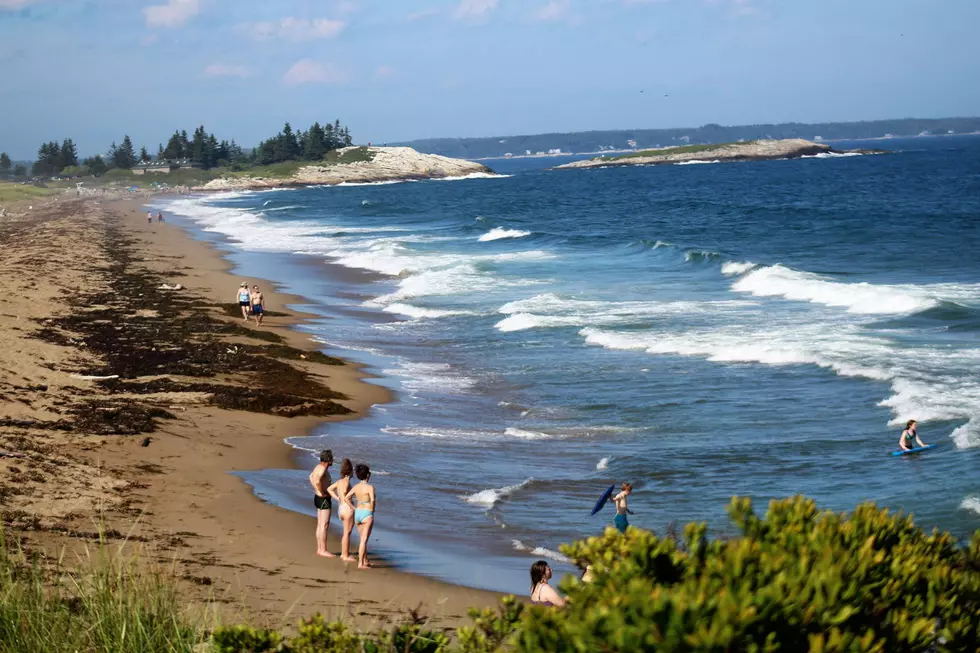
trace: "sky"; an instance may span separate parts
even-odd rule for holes
[[[0,148],[15,158],[33,158],[41,141],[73,137],[82,155],[104,152],[126,134],[152,151],[178,127],[190,131],[201,124],[216,135],[249,146],[277,132],[287,120],[296,128],[340,118],[358,143],[398,141],[429,137],[493,136],[600,129],[689,127],[709,123],[807,122],[980,115],[980,0],[0,0]]]

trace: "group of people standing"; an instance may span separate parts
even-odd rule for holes
[[[373,528],[376,499],[374,486],[370,484],[371,470],[366,464],[353,465],[350,459],[344,458],[341,465],[339,480],[331,483],[329,468],[333,465],[334,459],[331,449],[320,452],[319,462],[308,476],[314,491],[314,503],[317,513],[316,542],[318,555],[329,558],[337,557],[327,549],[327,538],[334,500],[338,503],[337,513],[342,523],[341,558],[344,562],[358,562],[358,568],[363,570],[371,567],[367,555],[367,545]],[[359,543],[357,559],[350,555],[350,538],[355,525],[358,531]],[[352,484],[354,475],[359,483]]]
[[[257,284],[253,285],[251,291],[247,282],[242,282],[237,293],[237,300],[241,310],[244,320],[247,322],[250,316],[254,317],[257,325],[261,326],[264,315],[264,297]]]

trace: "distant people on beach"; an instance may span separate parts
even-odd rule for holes
[[[162,212],[163,211],[159,211],[157,215],[157,222],[159,223],[164,221],[164,216]]]
[[[147,220],[148,224],[152,224],[153,218],[152,212],[151,211],[147,211]]]
[[[237,295],[237,300],[243,316],[243,319],[247,322],[249,317],[251,306],[251,293],[249,290],[247,282],[241,282]]]
[[[358,568],[364,570],[370,568],[367,552],[367,545],[374,525],[374,514],[376,503],[375,488],[369,483],[371,475],[370,468],[365,464],[358,464],[355,471],[357,477],[360,482],[354,486],[346,495],[348,502],[352,496],[358,499],[354,513],[354,522],[358,530],[359,538]]]
[[[566,600],[560,596],[557,591],[548,584],[552,576],[552,571],[549,564],[544,560],[539,560],[532,564],[530,569],[531,587],[530,597],[532,604],[553,607],[565,607]]]
[[[351,487],[351,480],[353,476],[353,465],[350,459],[344,457],[340,470],[340,478],[328,488],[328,494],[338,501],[338,516],[342,523],[341,559],[346,562],[353,562],[358,559],[350,555],[350,540],[354,525],[354,518],[355,508],[348,497]]]
[[[330,482],[329,468],[333,462],[333,455],[331,450],[325,450],[320,453],[319,462],[309,475],[309,480],[314,490],[314,503],[317,513],[317,524],[315,533],[317,549],[316,553],[320,556],[331,558],[336,556],[327,550],[327,536],[332,507],[330,495],[328,489]]]
[[[627,514],[634,514],[628,507],[627,498],[631,493],[633,488],[631,483],[624,482],[621,487],[621,492],[614,497],[617,512],[614,518],[614,525],[621,533],[625,533],[629,525]]]
[[[928,446],[919,438],[917,431],[917,421],[913,419],[908,421],[906,427],[903,431],[900,438],[900,449],[907,451],[915,447],[916,443],[920,447]]]
[[[251,295],[251,313],[255,316],[257,325],[261,327],[264,315],[264,297],[258,286],[254,284]]]

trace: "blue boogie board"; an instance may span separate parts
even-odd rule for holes
[[[605,505],[614,492],[615,485],[610,485],[608,489],[607,489],[596,503],[592,511],[590,516],[593,516],[601,510]]]
[[[936,445],[927,445],[923,447],[919,447],[908,450],[901,450],[892,452],[892,456],[900,456],[920,453],[925,451],[936,447]]]

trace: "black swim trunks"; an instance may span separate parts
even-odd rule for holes
[[[323,496],[323,497],[315,495],[314,498],[314,505],[317,510],[331,510],[331,498],[328,496]]]
[[[242,307],[250,306],[250,301],[246,301],[248,300],[244,301],[240,301],[239,304]]]

